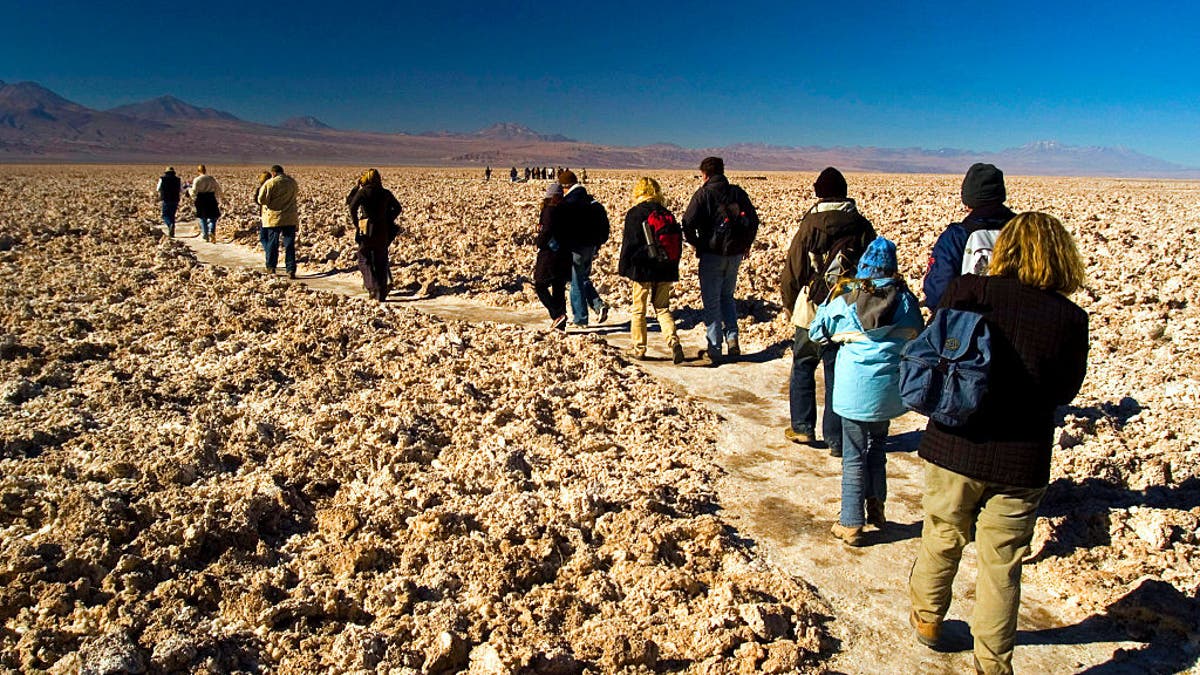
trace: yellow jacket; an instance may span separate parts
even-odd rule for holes
[[[299,226],[299,219],[297,203],[298,185],[294,179],[284,173],[267,180],[259,189],[256,200],[263,206],[262,213],[263,226],[268,228],[292,226]]]

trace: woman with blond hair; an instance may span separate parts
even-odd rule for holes
[[[679,261],[682,248],[682,230],[671,211],[665,207],[661,187],[655,179],[641,176],[636,182],[633,193],[635,204],[626,214],[624,231],[617,272],[632,281],[631,334],[632,341],[631,356],[644,360],[647,346],[646,315],[648,301],[653,306],[661,329],[672,352],[674,363],[679,364],[684,360],[684,354],[669,307],[672,286],[679,278]]]
[[[1083,265],[1072,237],[1055,217],[1030,211],[1016,216],[1001,228],[987,276],[963,275],[950,284],[937,307],[980,312],[991,333],[991,360],[987,394],[963,426],[950,427],[931,420],[921,440],[918,453],[927,463],[923,506],[925,513],[921,542],[910,578],[911,622],[920,643],[936,647],[952,595],[952,584],[964,546],[973,539],[977,548],[978,568],[973,625],[975,669],[982,673],[1010,673],[1020,596],[1021,561],[1028,553],[1038,507],[1049,481],[1055,407],[1067,404],[1076,396],[1086,373],[1088,345],[1088,315],[1067,297],[1084,283]]]
[[[347,197],[350,222],[355,231],[355,241],[357,245],[357,264],[362,275],[364,288],[373,299],[385,301],[389,291],[390,271],[388,248],[398,232],[396,221],[402,212],[402,207],[394,195],[383,187],[380,173],[375,169],[368,169],[361,174],[355,187]]]

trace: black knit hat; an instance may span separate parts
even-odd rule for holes
[[[1006,191],[1002,171],[993,165],[985,163],[976,163],[969,168],[963,181],[961,190],[962,202],[967,206],[973,209],[988,203],[1003,203],[1006,199]]]
[[[845,198],[848,192],[848,188],[846,180],[839,170],[833,167],[827,167],[820,173],[813,186],[818,199]]]

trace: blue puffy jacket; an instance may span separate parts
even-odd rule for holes
[[[833,409],[837,414],[856,421],[869,422],[887,421],[907,412],[899,396],[899,374],[900,352],[905,343],[917,335],[923,323],[917,300],[904,283],[893,278],[870,279],[872,288],[866,288],[864,280],[847,281],[829,301],[819,306],[810,328],[810,339],[821,343],[840,342],[835,367]]]

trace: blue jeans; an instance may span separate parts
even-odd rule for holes
[[[842,448],[842,418],[833,411],[832,400],[835,377],[834,371],[839,345],[835,343],[823,346],[810,340],[808,328],[796,328],[793,347],[793,361],[789,389],[790,420],[793,431],[808,433],[816,433],[815,371],[818,362],[822,362],[824,375],[824,411],[822,419],[822,437],[831,449]]]
[[[589,307],[598,314],[605,304],[601,299],[590,278],[593,260],[597,252],[597,247],[582,247],[572,251],[572,258],[571,281],[569,295],[574,324],[585,327],[588,323],[588,313]]]
[[[259,233],[259,240],[261,249],[265,252],[267,248],[268,237],[269,233],[269,228],[264,227],[260,222]]]
[[[266,233],[265,238],[265,266],[273,271],[277,267],[279,249],[281,241],[285,252],[285,267],[288,272],[292,273],[296,272],[295,241],[297,229],[294,225],[270,228],[263,228]]]
[[[178,202],[171,202],[163,201],[161,207],[162,220],[164,224],[168,229],[170,236],[174,236],[176,220],[176,215],[178,207]]]
[[[207,218],[201,217],[199,220],[201,227],[201,232],[202,236],[211,238],[215,237],[215,230],[217,219],[215,218]]]
[[[724,341],[736,341],[738,337],[737,310],[734,298],[738,270],[742,259],[742,255],[726,256],[710,253],[700,253],[698,266],[699,280],[708,347],[710,355],[719,355]]]
[[[862,527],[865,523],[864,505],[866,498],[887,499],[886,471],[886,442],[888,434],[889,422],[864,422],[843,418],[842,493],[840,523],[848,527]]]

